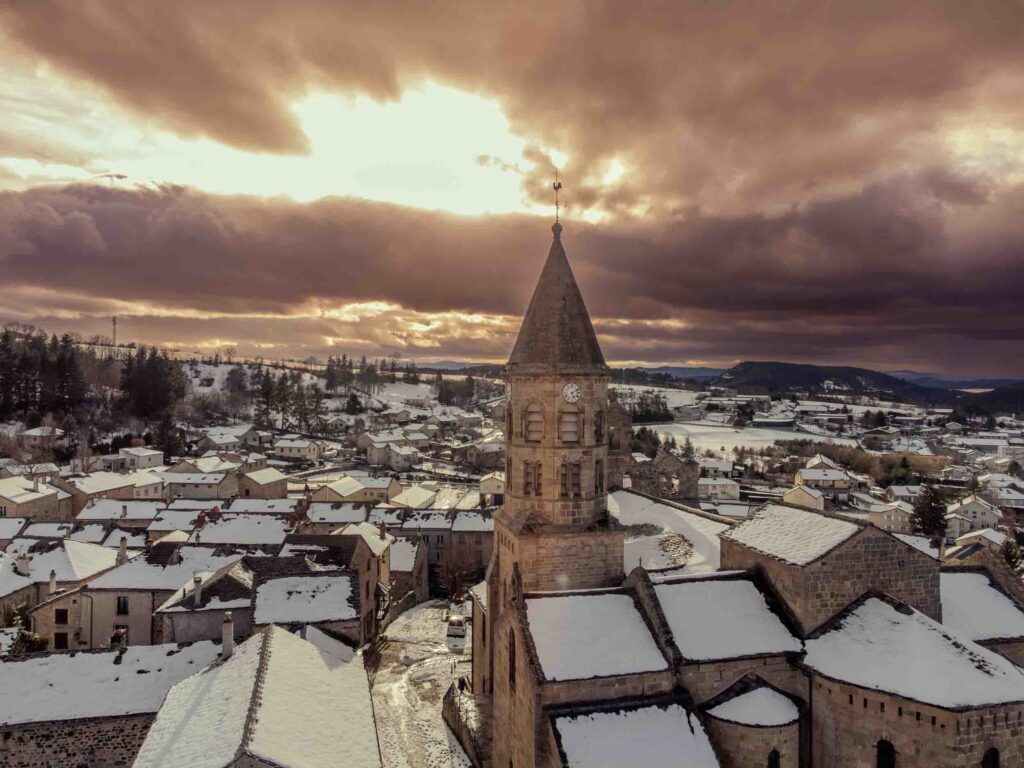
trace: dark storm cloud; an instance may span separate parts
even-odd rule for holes
[[[308,145],[288,104],[317,89],[365,94],[384,100],[397,98],[405,87],[429,78],[499,99],[516,132],[534,143],[570,151],[568,204],[601,207],[614,215],[641,210],[682,214],[692,209],[743,212],[746,206],[787,205],[825,192],[854,189],[886,168],[942,164],[944,128],[989,118],[1020,127],[1024,88],[1024,18],[1018,1],[894,3],[877,0],[832,3],[598,2],[425,2],[329,3],[306,0],[278,3],[205,0],[108,2],[46,1],[7,3],[0,11],[0,24],[10,47],[101,87],[140,116],[186,136],[204,135],[241,148],[302,154]],[[546,190],[550,167],[541,162],[523,182],[533,195]],[[628,171],[612,185],[599,182],[610,159],[620,158]]]
[[[105,332],[105,315],[115,311],[152,316],[135,324],[144,339],[196,343],[211,339],[313,351],[371,346],[414,356],[504,358],[550,242],[547,221],[520,216],[469,218],[362,201],[333,199],[307,204],[253,198],[212,196],[181,188],[122,190],[91,186],[0,193],[0,314],[24,318],[71,317],[82,332]],[[692,216],[686,222],[632,226],[567,224],[563,239],[610,359],[623,360],[728,360],[760,357],[898,367],[906,364],[1021,374],[1024,320],[1018,281],[1024,249],[1021,190],[928,170],[871,184],[853,194],[819,199],[780,215]],[[387,307],[344,312],[338,308],[386,301]]]

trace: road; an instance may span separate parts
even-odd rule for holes
[[[452,681],[462,675],[469,675],[471,666],[470,639],[446,638],[446,604],[439,600],[419,605],[403,614],[388,627],[373,681],[372,694],[384,768],[471,768],[471,763],[443,720],[441,714],[442,698]]]

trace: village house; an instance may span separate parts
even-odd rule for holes
[[[727,477],[721,477],[715,478],[703,477],[698,479],[698,493],[700,499],[714,502],[731,500],[738,501],[740,497],[740,484]]]
[[[265,468],[240,475],[238,479],[238,495],[244,498],[275,499],[286,498],[288,477],[275,468]]]
[[[451,526],[451,550],[450,559],[454,567],[461,571],[468,571],[476,574],[476,578],[481,578],[491,559],[493,546],[494,522],[492,512],[480,510],[458,510]]]
[[[3,733],[0,760],[5,766],[130,766],[145,739],[156,714],[171,687],[205,667],[217,657],[218,647],[206,641],[188,646],[166,645],[120,649],[89,653],[50,653],[5,660],[0,667],[0,729]]]
[[[391,588],[394,602],[401,606],[407,595],[412,595],[411,602],[415,604],[426,601],[429,597],[428,548],[424,541],[399,537],[394,540],[390,548],[391,556]]]
[[[196,474],[180,472],[170,472],[162,474],[165,490],[166,498],[170,500],[184,499],[205,500],[225,500],[237,496],[239,491],[239,483],[238,476],[233,473]]]
[[[49,426],[41,426],[35,428],[24,430],[18,434],[18,439],[21,444],[27,447],[33,447],[50,448],[62,442],[64,438],[64,434],[63,430]]]
[[[269,554],[276,554],[293,525],[288,519],[278,515],[224,512],[212,514],[200,514],[189,538],[189,543],[196,546],[220,548],[231,547],[248,552],[260,551]]]
[[[150,645],[160,642],[160,622],[154,619],[154,613],[183,585],[192,581],[195,574],[216,570],[239,559],[239,555],[219,555],[210,550],[196,547],[174,548],[170,561],[153,552],[132,557],[76,588],[58,591],[32,610],[32,629],[48,642],[48,647],[54,649],[66,648],[72,650],[114,647],[118,645]],[[102,549],[123,558],[124,554]]]
[[[797,506],[822,511],[825,507],[825,498],[823,493],[814,487],[807,485],[797,486],[787,491],[782,497],[784,502]]]
[[[809,486],[821,492],[829,499],[835,501],[845,501],[854,486],[853,480],[845,470],[822,467],[809,468],[805,467],[797,471],[794,478],[794,485],[799,486]]]
[[[402,491],[402,485],[398,480],[390,476],[374,477],[362,476],[347,476],[327,484],[319,488],[311,494],[311,501],[316,502],[343,503],[387,503]]]
[[[255,574],[252,565],[253,558],[232,559],[216,570],[197,573],[172,594],[154,613],[154,635],[161,642],[195,642],[205,640],[223,640],[223,620],[226,610],[231,612],[235,639],[244,639],[253,634],[253,603]]]
[[[98,499],[115,499],[125,501],[130,501],[136,499],[136,484],[140,478],[125,474],[102,471],[56,479],[52,482],[56,487],[69,493],[71,497],[71,517],[77,516],[91,501]]]
[[[307,520],[300,524],[300,533],[319,534],[323,535],[349,524],[365,522],[367,518],[368,504],[312,502],[307,512]]]
[[[953,514],[970,522],[969,530],[977,530],[983,528],[995,528],[1003,522],[1003,514],[999,508],[977,495],[969,495],[958,501],[947,505],[947,517]],[[961,531],[961,535],[968,531]]]
[[[164,455],[162,451],[154,449],[142,447],[129,447],[119,449],[119,455],[124,458],[128,470],[133,471],[160,467],[163,465]]]
[[[385,444],[385,463],[392,470],[398,472],[409,472],[420,459],[420,453],[418,449],[412,446],[402,446],[391,443]],[[372,464],[376,463],[372,459],[368,458],[368,463]],[[375,449],[376,444],[370,448]]]
[[[894,501],[886,503],[874,505],[868,513],[869,522],[883,530],[895,533],[909,533],[912,529],[913,506],[905,501]]]
[[[71,501],[68,493],[39,479],[18,475],[0,479],[0,518],[11,517],[50,519],[71,519]]]
[[[274,441],[273,448],[274,453],[282,459],[315,461],[319,459],[321,453],[320,444],[314,440],[298,437],[281,438]]]

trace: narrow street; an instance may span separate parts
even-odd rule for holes
[[[471,763],[442,719],[442,698],[452,681],[461,675],[468,675],[471,669],[470,638],[446,638],[446,602],[432,601],[417,606],[396,619],[385,632],[379,663],[373,681],[372,692],[380,746],[384,768],[470,768]]]

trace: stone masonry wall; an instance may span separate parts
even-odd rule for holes
[[[785,602],[805,635],[811,632],[866,592],[876,590],[908,604],[934,619],[941,621],[941,603],[939,591],[939,562],[873,526],[867,526],[853,537],[819,560],[804,566],[791,565],[726,539],[721,542],[721,570],[759,568],[765,572],[776,591]]]
[[[55,766],[79,766],[86,765],[90,768],[121,768],[131,765],[154,719],[154,714],[50,722],[10,727],[5,730],[0,748],[0,763],[6,768],[51,768]]]
[[[744,659],[696,664],[682,664],[679,669],[679,678],[696,703],[701,703],[724,691],[746,675],[756,675],[773,686],[805,701],[807,700],[807,680],[805,674],[794,667],[785,656],[767,656]]]
[[[510,607],[503,612],[494,633],[495,641],[492,651],[494,661],[493,708],[492,712],[494,724],[491,765],[505,767],[511,765],[517,768],[532,768],[535,764],[542,711],[537,683],[525,643],[524,623],[517,608]],[[509,651],[509,632],[515,632],[516,660],[516,682],[514,690],[508,686]]]
[[[654,672],[580,680],[547,682],[542,685],[541,700],[545,706],[557,706],[603,702],[619,699],[664,695],[672,691],[675,683],[674,676],[670,668],[662,672]]]
[[[773,749],[778,750],[780,757],[779,768],[798,768],[800,751],[799,721],[795,721],[791,724],[775,727],[765,727],[742,725],[719,719],[709,715],[705,719],[705,724],[718,755],[720,768],[749,768],[767,766],[769,755]]]
[[[1002,655],[1010,660],[1018,666],[1024,667],[1024,641],[1017,641],[995,642],[985,642],[983,645],[993,651]]]

